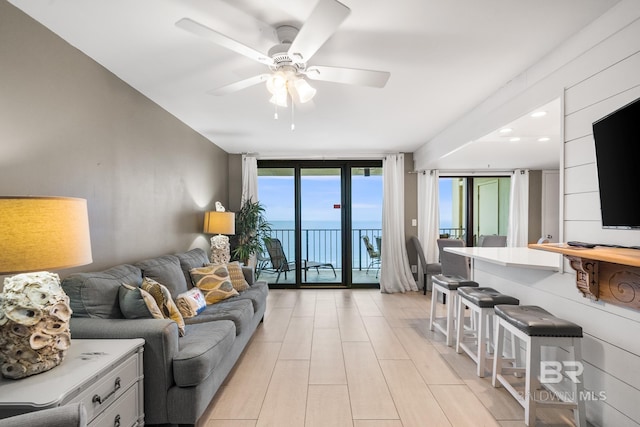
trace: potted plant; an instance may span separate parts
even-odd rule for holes
[[[263,252],[263,244],[270,240],[271,226],[266,220],[264,214],[265,210],[259,201],[253,202],[251,199],[246,201],[238,212],[236,212],[236,223],[235,246],[233,250],[233,258],[249,266],[249,260],[252,256]]]

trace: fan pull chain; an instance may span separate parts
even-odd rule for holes
[[[294,131],[295,129],[295,125],[294,121],[295,115],[295,108],[294,106],[295,104],[292,96],[291,105],[291,112],[292,110],[291,117],[291,131]]]

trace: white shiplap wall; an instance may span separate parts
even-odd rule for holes
[[[598,45],[579,61],[594,72],[586,78],[565,87],[565,133],[564,170],[565,174],[564,203],[564,231],[566,239],[629,245],[640,245],[640,231],[607,230],[601,227],[598,185],[592,123],[640,96],[640,19],[631,24]],[[592,390],[603,390],[607,392],[607,401],[590,404],[590,420],[601,426],[640,425],[640,357],[640,317],[637,312],[600,303],[596,309],[586,301],[576,301],[589,310],[575,318],[582,323],[586,333],[584,357],[588,363],[585,373],[585,385]],[[567,266],[564,271],[572,271]]]
[[[480,136],[483,130],[476,122],[495,128],[505,123],[510,111],[523,114],[555,97],[562,96],[564,104],[564,126],[562,230],[565,241],[576,240],[626,245],[640,245],[640,231],[601,229],[600,210],[592,122],[604,116],[640,96],[640,0],[624,0],[615,8],[526,72],[517,81],[520,87],[500,91],[415,153],[416,169],[426,168],[431,156],[438,155],[439,147]],[[587,419],[593,426],[640,426],[640,312],[582,298],[575,286],[575,274],[565,261],[564,274],[512,268],[476,261],[475,279],[483,285],[491,286],[520,299],[523,304],[539,305],[555,314],[580,324],[584,331],[583,348],[585,389],[606,393],[606,401],[587,402]]]

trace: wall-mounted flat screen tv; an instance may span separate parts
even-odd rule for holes
[[[593,133],[595,142],[596,160],[601,208],[602,228],[640,229],[640,210],[638,206],[640,202],[640,97],[634,101],[626,105],[593,123]]]

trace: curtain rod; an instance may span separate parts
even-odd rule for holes
[[[450,174],[459,175],[484,175],[509,174],[513,174],[516,170],[486,170],[480,171],[458,170],[450,170],[428,169],[420,169],[416,170],[407,172],[409,174],[422,174],[436,170],[437,170],[440,175],[452,175]]]
[[[329,160],[327,161],[336,160],[382,160],[386,154],[376,153],[359,154],[355,153],[353,154],[331,155],[303,155],[275,154],[255,155],[260,160]]]

